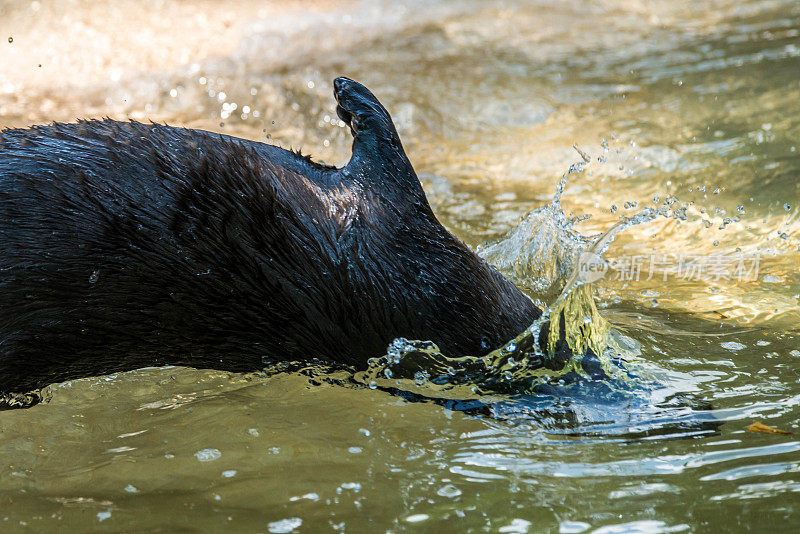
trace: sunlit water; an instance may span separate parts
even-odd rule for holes
[[[0,5],[0,127],[92,116],[147,119],[213,130],[298,148],[332,164],[348,160],[350,137],[335,116],[330,83],[341,73],[367,83],[390,109],[438,217],[459,237],[483,253],[547,307],[556,303],[580,256],[604,231],[648,209],[662,212],[651,222],[626,227],[602,255],[610,267],[583,292],[577,326],[588,312],[589,324],[608,327],[614,351],[599,361],[573,360],[570,373],[524,371],[523,356],[540,357],[530,337],[458,367],[431,348],[397,341],[382,360],[353,375],[313,365],[246,375],[176,368],[149,369],[53,386],[49,401],[28,410],[0,412],[0,530],[207,532],[373,531],[618,532],[798,531],[800,520],[800,68],[800,6],[794,1],[608,2],[577,3],[293,2],[273,6],[257,3],[119,4],[108,13],[101,3],[13,2]],[[570,173],[557,207],[552,195],[560,176],[579,158],[573,145],[590,161],[581,172]],[[794,434],[778,435],[746,430],[755,420]]]

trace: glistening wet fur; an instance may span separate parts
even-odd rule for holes
[[[0,392],[19,395],[55,382],[148,366],[175,365],[238,371],[258,370],[268,361],[316,358],[362,368],[368,358],[382,354],[396,336],[433,340],[448,355],[483,354],[509,340],[541,315],[529,298],[451,234],[436,220],[387,111],[366,87],[345,77],[334,81],[338,115],[349,125],[354,137],[350,163],[337,170],[278,147],[212,133],[162,125],[92,120],[0,132]],[[10,395],[34,403],[36,396]]]

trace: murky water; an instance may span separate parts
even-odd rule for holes
[[[53,386],[50,401],[30,409],[0,412],[0,531],[302,532],[335,531],[649,532],[798,531],[800,525],[800,4],[792,0],[665,2],[291,2],[274,5],[252,2],[117,3],[38,1],[0,2],[0,127],[92,116],[163,121],[292,146],[333,164],[348,160],[350,139],[335,117],[330,81],[341,73],[367,83],[389,108],[439,218],[472,247],[505,236],[528,211],[550,203],[557,180],[578,158],[573,143],[592,161],[583,172],[571,175],[560,202],[568,215],[592,215],[573,227],[579,236],[595,235],[650,206],[668,214],[622,232],[604,255],[610,267],[593,285],[599,310],[623,344],[634,382],[566,376],[514,395],[493,390],[461,391],[398,376],[370,388],[364,380],[311,367],[261,376],[184,369],[149,369]],[[746,430],[755,421],[792,433],[781,435]]]

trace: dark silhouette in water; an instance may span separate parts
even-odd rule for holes
[[[334,81],[338,116],[349,124],[354,137],[351,161],[339,170],[278,147],[202,131],[133,122],[88,121],[0,131],[0,393],[24,393],[57,381],[155,365],[180,365],[238,371],[257,370],[267,361],[315,358],[362,367],[368,358],[383,354],[388,344],[397,336],[435,341],[447,355],[483,354],[517,335],[541,313],[519,290],[453,236],[435,218],[387,111],[367,88],[344,77]],[[33,403],[36,396],[6,395],[15,402]]]

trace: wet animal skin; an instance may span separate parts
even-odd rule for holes
[[[319,359],[362,368],[368,358],[384,354],[388,344],[397,336],[435,341],[446,355],[482,354],[513,338],[541,314],[532,301],[451,234],[436,220],[386,109],[366,87],[345,77],[334,81],[338,116],[348,124],[353,136],[352,157],[344,168],[330,167],[278,147],[208,132],[153,124],[94,120],[0,131],[0,392],[27,392],[54,382],[147,366],[174,365],[241,371],[261,369],[265,361]]]

